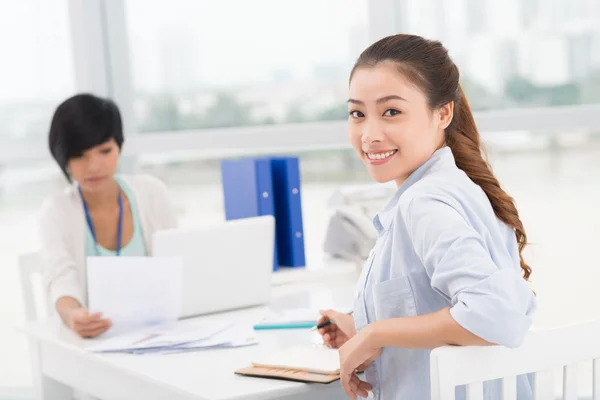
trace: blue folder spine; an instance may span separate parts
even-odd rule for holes
[[[302,267],[306,266],[302,209],[299,161],[297,157],[275,157],[270,159],[271,165],[275,203],[276,230],[278,245],[279,266]]]

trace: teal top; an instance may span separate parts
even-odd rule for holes
[[[147,256],[147,252],[143,232],[135,199],[130,187],[122,180],[115,176],[116,181],[120,186],[129,201],[130,208],[132,213],[134,227],[133,228],[133,234],[131,240],[121,249],[120,256]],[[86,224],[86,256],[116,256],[116,251],[113,251],[106,249],[100,245],[96,245],[90,229]]]

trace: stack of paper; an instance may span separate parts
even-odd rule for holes
[[[258,343],[251,325],[242,325],[221,321],[177,321],[181,313],[182,271],[183,265],[181,257],[89,257],[87,263],[87,272],[89,307],[91,312],[102,312],[105,317],[112,320],[112,328],[101,337],[99,342],[87,349],[92,352],[141,354],[152,353],[170,353],[220,347],[239,347]]]
[[[162,350],[162,353],[176,353],[215,348],[231,348],[248,346],[253,345],[258,343],[254,330],[250,325],[236,324],[214,336],[204,340],[201,340]]]
[[[241,325],[222,321],[204,322],[200,323],[189,321],[157,326],[139,330],[106,339],[87,349],[92,352],[141,354],[152,353],[171,353],[219,347],[236,347],[252,345],[257,343],[252,326]]]

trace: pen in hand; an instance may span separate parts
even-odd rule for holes
[[[330,319],[327,320],[311,328],[311,331],[313,331],[324,328],[325,327],[332,324],[335,324],[335,321],[333,321]],[[351,315],[353,314],[352,310],[351,312],[345,314],[347,315]]]
[[[322,322],[322,323],[315,326],[310,330],[314,330],[312,331],[316,330],[321,329],[331,324],[335,324],[335,322],[330,320],[329,320]]]

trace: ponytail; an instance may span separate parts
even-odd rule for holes
[[[450,147],[455,158],[457,167],[464,171],[471,180],[482,188],[489,200],[496,216],[514,230],[518,244],[521,270],[526,281],[530,276],[532,271],[530,266],[524,261],[522,252],[527,244],[527,237],[513,199],[502,189],[485,158],[480,138],[471,110],[462,89],[459,84],[458,88],[459,98],[455,103],[453,121],[446,130],[446,143]]]

